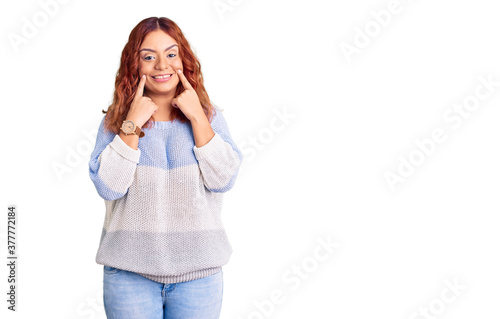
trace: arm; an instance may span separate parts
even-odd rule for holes
[[[205,187],[212,192],[225,192],[233,187],[243,157],[240,151],[232,140],[225,120],[221,112],[216,109],[211,124],[208,120],[205,115],[196,92],[180,69],[176,71],[185,89],[185,90],[172,100],[172,106],[180,109],[191,122],[195,144],[193,150],[198,163]]]
[[[192,127],[195,141],[195,145],[199,148],[206,144],[213,138],[215,134],[212,128],[208,119],[204,113],[201,113],[196,116],[192,117],[190,120]]]
[[[136,135],[125,135],[121,130],[119,134],[114,134],[105,130],[104,125],[105,117],[103,117],[98,132],[96,144],[89,163],[89,174],[100,196],[106,200],[115,200],[124,196],[128,191],[134,179],[141,152],[138,148],[139,137]],[[127,120],[131,120],[140,127],[145,123],[159,107],[148,97],[143,96],[144,88],[147,76],[143,75],[140,80],[133,101],[127,114]]]
[[[89,162],[89,175],[95,186],[99,195],[106,200],[114,200],[123,197],[127,192],[133,181],[140,155],[140,150],[131,148],[120,136],[104,130],[104,116],[99,128],[95,147]]]
[[[206,120],[210,127],[210,130],[192,121],[192,123],[196,144],[193,149],[198,162],[205,186],[212,192],[225,192],[231,189],[234,185],[243,157],[241,152],[232,139],[226,122],[221,112],[217,108],[211,124]],[[211,135],[212,128],[215,134]],[[204,136],[202,132],[206,133]],[[202,143],[207,140],[205,144]]]

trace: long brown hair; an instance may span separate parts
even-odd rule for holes
[[[197,94],[203,109],[209,121],[211,122],[214,108],[204,87],[200,63],[190,47],[180,28],[170,19],[163,17],[151,17],[141,21],[131,32],[128,40],[122,52],[120,65],[116,75],[113,101],[107,111],[101,110],[106,113],[105,120],[105,127],[113,133],[118,134],[121,126],[127,115],[134,97],[135,91],[140,81],[139,74],[139,50],[147,34],[156,30],[161,29],[174,39],[179,44],[179,55],[182,61],[184,75],[195,90]],[[177,120],[184,122],[189,121],[179,108],[173,108],[171,114],[172,120]],[[176,97],[185,90],[182,84],[179,80],[174,97]],[[148,128],[152,126],[153,116],[142,126]]]

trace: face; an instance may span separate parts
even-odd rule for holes
[[[139,76],[146,74],[147,77],[145,85],[146,90],[151,93],[160,94],[175,92],[176,87],[179,82],[179,78],[177,74],[178,69],[183,70],[182,65],[182,61],[179,55],[179,47],[175,40],[162,30],[158,29],[149,33],[145,38],[140,48],[139,57]]]

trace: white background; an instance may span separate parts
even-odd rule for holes
[[[499,204],[499,145],[500,49],[498,8],[492,0],[457,1],[401,0],[391,17],[379,13],[391,6],[391,0],[369,1],[212,0],[186,1],[68,1],[44,18],[43,1],[5,1],[0,5],[1,37],[2,172],[0,242],[1,258],[1,318],[105,318],[102,302],[102,266],[94,263],[104,218],[104,205],[89,177],[88,161],[95,142],[86,136],[97,127],[111,100],[121,52],[133,27],[144,18],[163,15],[178,23],[201,62],[206,88],[211,99],[222,108],[234,140],[247,155],[234,188],[224,196],[223,219],[234,253],[224,269],[224,299],[221,319],[293,318],[426,318],[418,314],[420,307],[438,318],[491,318],[500,316]],[[7,310],[7,205],[17,205],[18,302],[16,313]],[[23,37],[22,29],[36,17],[40,18],[38,32],[16,46],[8,38]],[[447,139],[428,147],[428,156],[421,152],[415,141],[430,139],[438,129]],[[452,107],[465,102],[471,105],[458,126],[443,117],[459,114]],[[413,156],[412,163],[392,190],[385,176],[388,171],[401,176],[400,167]],[[321,249],[323,260],[314,259],[319,239],[339,244],[329,255]],[[354,46],[357,39],[358,51],[346,56],[341,44]],[[496,83],[487,90],[480,82],[489,78]],[[287,121],[278,120],[276,113],[288,113]],[[67,171],[57,173],[53,166],[67,166]],[[231,8],[219,13],[214,4]],[[454,294],[448,287],[451,283],[459,284]],[[294,272],[299,266],[305,274],[302,278]],[[283,296],[277,301],[270,298],[278,292]],[[383,16],[385,27],[374,17]],[[476,91],[487,97],[477,100]]]

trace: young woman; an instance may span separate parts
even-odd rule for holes
[[[227,263],[232,251],[221,220],[223,194],[233,187],[243,156],[232,139],[223,115],[211,102],[204,87],[200,64],[178,26],[170,19],[153,17],[141,21],[132,31],[122,53],[120,66],[116,76],[114,98],[100,124],[96,144],[89,163],[90,176],[99,194],[105,201],[106,212],[96,262],[103,265],[103,299],[107,318],[205,318],[219,318],[222,303],[223,283],[222,266]]]

